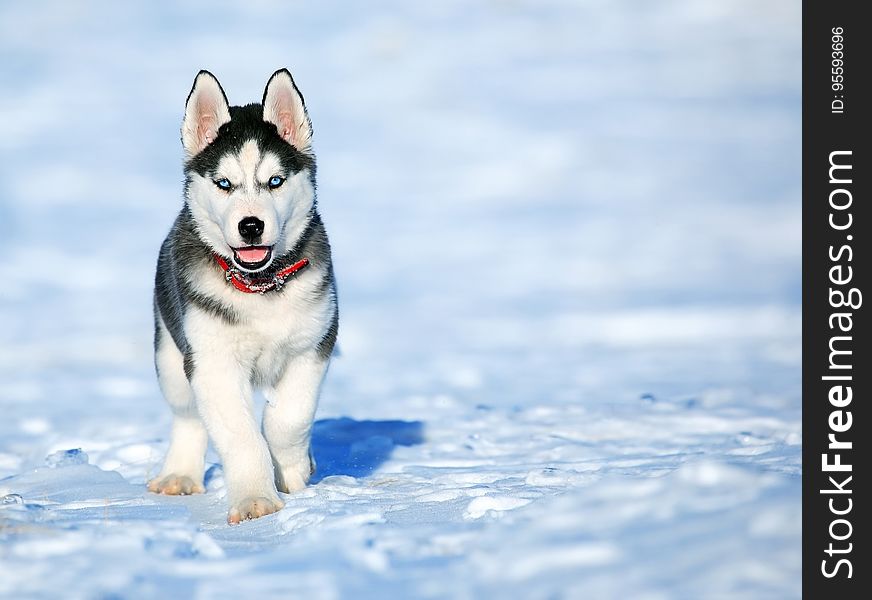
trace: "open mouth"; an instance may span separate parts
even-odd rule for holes
[[[234,259],[237,265],[243,269],[250,271],[255,271],[263,267],[270,261],[272,254],[272,246],[246,246],[248,247],[236,248],[233,249]]]

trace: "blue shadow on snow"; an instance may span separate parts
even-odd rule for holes
[[[316,483],[328,476],[343,475],[357,478],[370,475],[381,465],[389,459],[395,446],[411,446],[423,443],[423,423],[419,421],[401,421],[397,420],[375,421],[359,421],[345,417],[331,419],[321,419],[314,423],[312,435],[312,448],[317,468],[310,483]]]

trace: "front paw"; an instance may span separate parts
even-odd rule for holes
[[[257,497],[250,497],[234,504],[231,508],[228,517],[228,523],[232,525],[239,524],[241,521],[259,518],[276,512],[280,510],[284,507],[284,503],[277,498]]]
[[[278,490],[285,493],[292,493],[304,489],[315,470],[315,463],[311,453],[306,459],[289,464],[283,465],[275,463],[275,482]]]
[[[148,483],[148,490],[154,493],[169,495],[188,495],[200,493],[204,493],[205,490],[202,482],[196,482],[193,478],[183,475],[171,474],[167,476],[159,476]]]

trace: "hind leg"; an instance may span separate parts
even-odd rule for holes
[[[205,455],[208,439],[204,425],[196,409],[190,385],[185,373],[183,356],[175,344],[165,326],[162,319],[158,316],[155,351],[155,362],[158,374],[159,385],[173,413],[173,420],[169,449],[161,472],[147,484],[151,492],[174,495],[184,495],[205,492],[203,483]]]

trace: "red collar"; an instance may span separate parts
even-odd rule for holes
[[[241,274],[236,268],[231,266],[223,257],[215,254],[215,260],[225,273],[225,279],[237,289],[246,293],[258,293],[263,294],[274,289],[279,290],[284,284],[286,279],[298,271],[308,266],[310,262],[306,257],[289,266],[277,272],[272,278],[264,279],[250,279]]]

